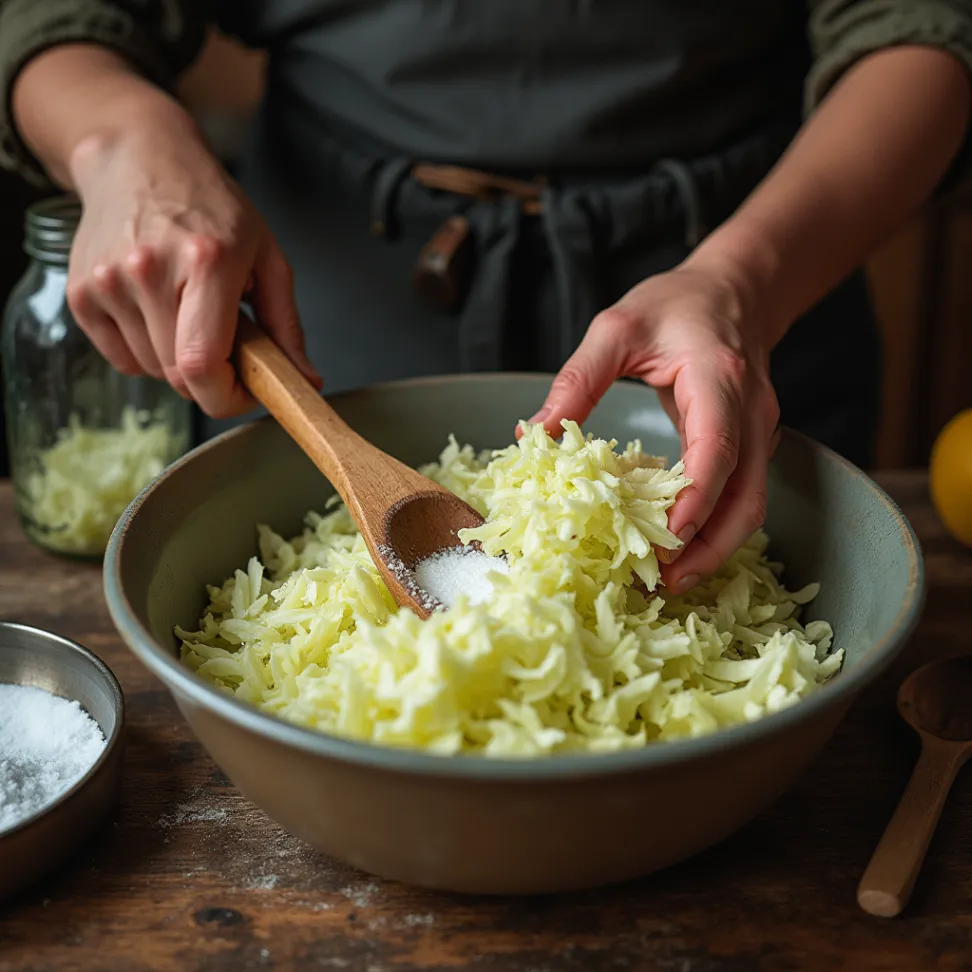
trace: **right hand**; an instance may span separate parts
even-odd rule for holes
[[[71,163],[74,183],[83,204],[83,215],[71,253],[67,301],[79,325],[106,359],[126,375],[148,374],[168,381],[181,395],[195,400],[210,417],[226,417],[246,412],[255,405],[237,377],[232,360],[241,297],[247,295],[263,328],[319,389],[321,381],[307,357],[293,293],[292,271],[267,226],[186,119],[184,125],[159,129],[151,125],[80,144]]]
[[[770,378],[766,329],[754,287],[720,261],[708,260],[699,252],[676,269],[648,278],[595,318],[580,345],[554,381],[543,408],[531,421],[543,423],[549,434],[559,434],[561,419],[583,422],[613,382],[624,375],[639,378],[657,390],[660,401],[680,435],[685,472],[693,483],[682,491],[668,514],[668,527],[686,546],[675,551],[659,551],[665,587],[680,594],[717,570],[765,520],[768,463],[774,449],[780,410]]]

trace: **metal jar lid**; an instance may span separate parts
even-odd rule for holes
[[[48,263],[67,266],[73,239],[83,211],[80,201],[74,195],[61,195],[40,201],[29,206],[26,211],[24,249],[31,257]]]

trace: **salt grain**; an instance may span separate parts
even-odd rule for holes
[[[384,561],[390,570],[411,597],[423,608],[430,613],[441,608],[440,603],[428,592],[419,587],[412,572],[390,546],[380,545],[377,549],[378,554]]]
[[[10,829],[49,805],[76,783],[95,763],[105,748],[106,742],[99,726],[83,709],[77,701],[69,701],[35,687],[0,684],[0,833]]]
[[[489,556],[472,546],[444,550],[422,560],[416,565],[414,573],[417,584],[447,607],[453,607],[460,595],[465,595],[472,604],[485,602],[493,593],[493,586],[487,575],[492,572],[508,574],[508,565],[504,559]]]

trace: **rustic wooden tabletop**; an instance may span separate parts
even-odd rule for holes
[[[473,898],[425,892],[371,878],[312,851],[240,797],[188,731],[166,691],[126,650],[112,629],[102,597],[99,569],[57,561],[28,545],[15,521],[9,484],[0,484],[0,618],[42,626],[82,642],[114,669],[127,695],[129,726],[123,797],[116,813],[91,846],[49,881],[0,910],[0,972],[140,972],[144,970],[345,969],[364,972],[473,969],[483,972],[595,972],[624,969],[651,972],[911,972],[972,970],[972,770],[961,775],[949,801],[910,906],[904,916],[889,921],[864,915],[855,904],[856,883],[910,773],[917,745],[894,713],[893,696],[901,677],[925,660],[972,650],[972,554],[946,538],[930,507],[924,476],[908,473],[881,477],[913,523],[925,549],[930,587],[924,619],[904,656],[857,704],[814,767],[776,806],[734,837],[690,862],[644,880],[595,892],[525,900]]]

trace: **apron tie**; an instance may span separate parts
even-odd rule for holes
[[[549,253],[558,308],[558,345],[562,362],[573,353],[605,299],[600,268],[605,255],[619,248],[681,232],[686,248],[693,250],[713,227],[726,218],[784,148],[793,133],[788,124],[769,129],[726,149],[689,162],[669,158],[658,161],[641,175],[554,186],[545,178],[522,179],[462,167],[399,159],[380,160],[369,173],[372,228],[376,234],[392,237],[397,233],[396,220],[427,228],[433,234],[420,252],[415,275],[418,298],[458,315],[458,365],[463,372],[503,369],[513,258],[525,220],[537,219]],[[474,255],[474,268],[466,274],[467,250]]]
[[[598,310],[600,289],[595,244],[595,228],[599,223],[599,217],[592,211],[597,197],[568,190],[547,189],[541,195],[541,225],[550,254],[560,317],[559,330],[561,359],[566,361],[576,348]]]
[[[512,255],[519,240],[521,220],[520,201],[510,195],[489,203],[475,205],[465,212],[474,239],[476,268],[460,315],[458,332],[460,366],[463,371],[502,371],[502,354],[505,323],[509,306]]]
[[[493,201],[477,204],[464,211],[475,250],[475,268],[459,317],[458,335],[460,366],[464,371],[493,371],[502,369],[504,339],[511,298],[510,287],[513,255],[519,242],[524,217],[522,201],[513,196],[501,196]],[[558,306],[560,351],[564,361],[574,351],[598,309],[599,287],[595,246],[596,215],[591,211],[591,197],[576,192],[543,188],[539,210],[540,223],[550,255]]]
[[[400,187],[412,168],[410,160],[403,158],[397,158],[389,161],[378,168],[374,176],[371,195],[371,230],[377,236],[394,238],[397,231],[394,221],[396,197]]]
[[[685,216],[685,232],[684,241],[689,250],[694,250],[708,233],[705,221],[701,192],[695,175],[687,164],[677,159],[661,159],[653,167],[671,178]]]

